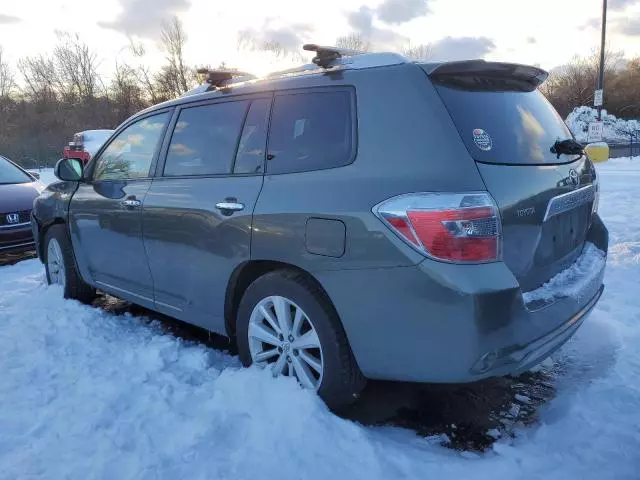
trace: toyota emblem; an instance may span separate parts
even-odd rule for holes
[[[572,168],[569,172],[569,179],[572,185],[577,186],[580,184],[580,178],[577,172],[573,169]]]
[[[15,213],[14,214],[10,214],[6,215],[6,219],[8,224],[15,224],[19,223],[20,217],[19,219],[19,214]]]

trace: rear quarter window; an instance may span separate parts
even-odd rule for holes
[[[274,174],[318,170],[343,166],[352,162],[355,154],[354,94],[351,89],[337,89],[329,91],[322,91],[279,94],[275,97],[271,120],[268,147],[267,174]]]
[[[548,164],[569,162],[575,160],[574,156],[564,155],[559,158],[549,150],[557,139],[572,138],[572,135],[559,115],[539,90],[526,92],[510,91],[471,91],[438,85],[436,88],[451,116],[462,139],[471,155],[475,160],[487,163],[510,164]]]

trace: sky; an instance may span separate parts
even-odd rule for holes
[[[388,0],[324,0],[320,2],[295,0],[0,0],[0,45],[9,61],[15,63],[21,56],[42,54],[51,50],[56,41],[56,30],[78,35],[94,49],[100,61],[100,72],[108,75],[117,62],[130,60],[130,38],[145,45],[147,54],[146,63],[158,66],[164,57],[157,44],[162,23],[176,14],[182,21],[188,36],[186,55],[189,64],[217,65],[221,62],[259,74],[308,60],[310,55],[300,56],[301,43],[333,44],[338,36],[356,33],[367,39],[375,50],[400,50],[404,47],[429,44],[434,60],[478,58],[536,64],[549,69],[567,62],[574,55],[587,55],[600,44],[601,0]],[[628,57],[640,56],[640,0],[609,0],[608,47],[613,50],[623,50]],[[278,57],[258,51],[261,46],[279,44],[284,52]]]

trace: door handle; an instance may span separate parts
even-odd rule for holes
[[[216,208],[224,212],[231,212],[240,211],[244,209],[244,204],[233,201],[225,200],[227,201],[217,203]]]
[[[141,201],[134,199],[126,199],[121,202],[122,207],[123,206],[129,208],[135,208],[140,206],[141,205]]]

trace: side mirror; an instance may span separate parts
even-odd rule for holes
[[[33,177],[36,180],[40,180],[40,174],[37,172],[32,171],[28,171],[29,175]]]
[[[83,164],[81,160],[73,158],[67,159],[60,159],[56,164],[54,168],[54,175],[59,179],[65,181],[72,181],[76,182],[81,180],[83,176]]]
[[[585,146],[584,150],[588,157],[592,162],[597,163],[606,162],[609,158],[609,147],[607,143],[603,142],[596,143],[591,143]]]

